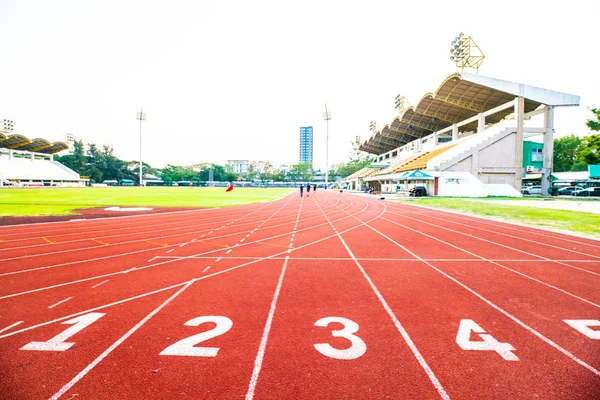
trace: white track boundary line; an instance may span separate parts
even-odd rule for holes
[[[421,354],[408,333],[397,318],[383,296],[377,288],[364,269],[358,261],[342,237],[340,233],[335,234],[340,240],[350,256],[366,280],[377,297],[396,328],[410,349],[420,365],[439,394],[442,399],[450,399],[450,398],[437,378]],[[384,203],[384,208],[382,215],[387,211]],[[323,213],[324,217],[328,219],[327,215]]]
[[[55,400],[61,397],[65,393],[81,379],[86,375],[109,354],[121,344],[136,331],[174,299],[186,290],[196,279],[192,279],[184,286],[165,301],[158,307],[150,313],[124,335],[114,343],[99,356],[86,367],[69,382],[51,397],[50,400]]]
[[[159,293],[176,288],[186,283],[188,281],[138,295],[122,300],[92,308],[69,315],[35,325],[13,332],[4,335],[0,335],[0,339],[41,327],[53,323],[68,319],[91,312],[104,309],[144,297]],[[287,253],[291,250],[294,251],[302,249],[332,238],[338,235],[335,234],[319,239],[294,249],[290,249],[276,254],[242,264],[201,277],[195,278],[197,280],[203,280],[247,266],[264,260],[270,260],[275,259]],[[349,232],[363,225],[358,224],[341,232],[342,233]],[[373,218],[367,222],[369,222],[378,218]],[[119,274],[119,272],[114,274]]]
[[[589,304],[600,309],[600,305],[591,301],[576,295],[565,290],[516,270],[503,265],[497,262],[489,260],[484,257],[471,252],[433,236],[409,227],[384,217],[383,219],[391,223],[405,228],[423,235],[429,238],[472,255],[478,257],[480,262],[484,262],[492,264],[512,272],[525,278],[533,281],[572,297],[576,299]],[[550,262],[551,260],[546,260]]]
[[[38,292],[88,281],[112,276],[124,273],[126,271],[118,271],[111,273],[82,279],[44,287],[2,296],[0,296],[0,300],[12,297]],[[136,271],[144,270],[144,269],[156,267],[179,261],[178,259],[169,259],[169,260],[149,265],[143,265],[139,267],[134,267]],[[289,233],[285,233],[243,244],[242,246],[247,246],[280,237],[289,235]],[[199,255],[203,255],[215,253],[223,251],[223,249],[218,249],[196,254]],[[86,262],[88,260],[84,260],[80,261],[76,261],[57,265],[58,266],[62,266],[66,265]],[[20,272],[27,272],[40,269],[55,268],[53,267],[47,267],[42,267],[30,270],[22,271]],[[298,232],[306,230],[311,230],[316,227],[307,227]],[[114,255],[95,259],[96,260],[115,257]],[[19,272],[10,272],[12,273],[0,274],[0,276],[17,273]],[[353,214],[348,214],[349,216],[340,219],[350,218]],[[162,248],[154,248],[150,250],[162,250]],[[279,255],[283,254],[283,252],[278,254]],[[127,270],[130,271],[133,269]]]
[[[254,366],[248,390],[244,399],[249,400],[253,399],[255,390],[262,365],[273,318],[281,288],[283,280],[286,270],[289,258],[290,257],[286,257],[282,269],[271,305],[265,326],[263,332],[257,355],[255,359]]]
[[[593,373],[598,376],[600,376],[600,371],[580,359],[570,352],[543,335],[500,307],[495,304],[472,289],[456,279],[437,268],[428,262],[420,258],[414,253],[383,233],[368,224],[363,224],[365,225],[401,248],[405,251],[420,259],[425,264],[471,293],[487,304],[513,321],[543,341]]]

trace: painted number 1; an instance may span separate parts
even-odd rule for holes
[[[22,347],[21,350],[48,351],[65,351],[74,345],[74,342],[66,342],[66,340],[93,323],[106,314],[102,313],[89,313],[61,323],[64,324],[74,325],[45,342],[31,342]]]
[[[341,317],[326,317],[315,322],[314,326],[326,327],[331,323],[339,323],[343,325],[343,329],[332,331],[332,336],[345,338],[351,342],[351,346],[349,348],[340,350],[333,347],[327,343],[314,344],[314,347],[322,354],[329,357],[337,359],[348,360],[355,359],[363,355],[366,351],[367,347],[364,341],[360,338],[353,334],[359,330],[359,325],[352,320]]]
[[[456,339],[456,343],[464,350],[472,350],[495,351],[503,358],[510,361],[519,361],[518,357],[512,353],[515,349],[511,344],[499,342],[499,341],[489,334],[485,333],[483,329],[472,320],[468,319],[463,319],[460,323]],[[470,341],[471,332],[477,333],[481,340],[479,341]]]

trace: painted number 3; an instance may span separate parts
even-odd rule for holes
[[[325,327],[332,323],[339,323],[343,325],[343,330],[332,330],[332,336],[345,338],[350,341],[351,346],[345,349],[337,349],[326,343],[313,344],[314,346],[321,354],[335,359],[348,360],[355,359],[363,355],[366,351],[367,347],[364,341],[360,338],[353,334],[359,330],[359,325],[352,320],[341,317],[325,317],[315,322],[314,326]]]

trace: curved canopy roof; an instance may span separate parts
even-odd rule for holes
[[[54,154],[69,148],[68,144],[61,142],[50,143],[48,140],[41,138],[31,140],[23,135],[16,134],[8,135],[4,132],[0,132],[0,148],[4,148],[24,151],[28,151],[49,154]]]
[[[541,105],[564,106],[579,105],[579,96],[571,95],[511,82],[465,73],[455,73],[445,79],[434,93],[427,93],[419,101],[415,107],[408,107],[389,124],[384,126],[380,131],[374,133],[361,145],[360,150],[378,155],[435,132],[475,116],[480,113],[491,110],[512,100],[519,95],[525,98],[525,113],[533,111]],[[497,123],[514,111],[510,108],[486,117],[486,122]],[[473,131],[477,129],[477,121],[459,127],[459,131]]]

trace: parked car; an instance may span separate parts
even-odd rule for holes
[[[425,186],[415,186],[409,190],[409,196],[414,197],[427,196],[427,191]]]
[[[584,188],[580,186],[568,186],[570,187],[565,187],[558,189],[558,195],[570,195],[575,191],[579,190],[583,190]]]
[[[574,191],[572,193],[573,196],[586,196],[584,197],[591,196],[600,197],[600,187],[592,187],[588,188]]]
[[[522,193],[531,195],[534,194],[541,194],[541,186],[529,186],[531,187],[526,187],[522,188]]]

